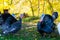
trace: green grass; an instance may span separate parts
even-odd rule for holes
[[[54,37],[50,38],[46,37],[47,38],[41,38],[40,34],[37,32],[37,28],[35,27],[30,28],[26,29],[25,28],[25,27],[22,29],[17,33],[13,35],[12,34],[5,36],[0,36],[0,40],[60,40],[60,37]]]
[[[12,34],[4,36],[0,36],[0,40],[60,40],[60,39],[59,35],[58,37],[54,37],[48,38],[48,36],[45,38],[41,38],[41,35],[38,33],[36,25],[35,27],[31,26],[32,28],[27,27],[27,25],[30,23],[27,24],[23,24],[22,28],[24,28],[19,31],[17,31],[19,32],[13,35]],[[31,23],[36,22],[37,19],[39,19],[39,17],[28,17],[30,18],[25,18],[24,17],[23,22],[33,22]],[[53,33],[52,35],[54,35]],[[33,18],[34,18],[34,19],[33,20]],[[29,29],[26,29],[27,28]]]
[[[34,16],[31,17],[23,18],[23,22],[29,22],[39,19],[39,17],[32,17]]]

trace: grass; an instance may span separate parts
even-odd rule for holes
[[[26,25],[30,24],[29,23],[27,24],[23,24],[22,28],[24,29],[22,29],[15,34],[12,35],[12,34],[5,36],[0,36],[0,40],[60,40],[60,37],[59,36],[57,37],[48,38],[48,36],[45,38],[41,38],[41,35],[38,33],[37,28],[36,26],[29,26],[32,28],[27,27]],[[32,20],[32,23],[37,21],[35,19],[40,19],[38,17],[34,17],[34,20],[32,17],[28,17],[30,18],[25,18],[24,17],[23,22],[31,22]],[[53,33],[52,35],[54,35]],[[27,29],[26,30],[26,28],[27,28]]]
[[[45,37],[47,38],[41,38],[40,34],[38,32],[36,27],[32,27],[32,28],[25,29],[25,27],[22,29],[17,33],[13,35],[12,34],[5,36],[0,36],[0,40],[60,40],[60,37],[55,37],[51,38]]]
[[[23,18],[23,22],[29,22],[39,19],[39,17],[35,17],[31,16],[32,17]]]

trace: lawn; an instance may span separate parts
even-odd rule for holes
[[[27,28],[23,27],[24,28],[20,30],[20,31],[13,35],[12,34],[5,36],[0,36],[0,40],[60,40],[60,37],[54,37],[50,38],[46,37],[47,38],[41,38],[40,34],[38,32],[36,27],[30,27],[32,28],[26,27]]]
[[[46,38],[42,38],[38,31],[37,31],[37,26],[36,25],[31,25],[31,24],[34,24],[35,20],[33,21],[33,23],[31,21],[30,22],[24,22],[22,27],[21,30],[16,33],[17,33],[12,35],[12,34],[6,35],[6,36],[0,36],[0,40],[60,40],[60,37],[58,36],[56,37],[56,36],[53,36],[54,37],[48,38],[48,36]],[[53,33],[52,35],[54,35]],[[30,23],[31,22],[31,23]],[[30,25],[29,25],[30,24]]]

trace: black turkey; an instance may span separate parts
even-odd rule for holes
[[[0,12],[0,25],[2,25],[3,21],[2,14]]]
[[[54,20],[58,17],[58,13],[56,12],[54,12],[52,16],[48,14],[44,14],[42,15],[40,20],[37,24],[37,28],[39,33],[43,36],[46,36],[46,34],[49,34],[53,32],[55,27],[53,26],[57,24],[54,23]]]
[[[20,19],[13,23],[12,22],[14,21],[12,17],[8,17],[4,24],[2,26],[2,35],[7,35],[11,33],[13,34],[19,31],[17,30],[20,30],[22,25],[22,19],[23,15],[21,13]]]

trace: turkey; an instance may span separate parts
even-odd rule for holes
[[[2,24],[1,29],[4,30],[7,28],[13,23],[17,21],[15,17],[14,19],[14,16],[9,13],[8,10],[9,9],[4,9],[4,12],[5,13],[1,14],[2,21],[3,19],[1,26]],[[13,20],[13,21],[12,22],[12,20]]]
[[[39,33],[44,37],[47,35],[45,34],[51,34],[54,30],[56,24],[54,22],[55,18],[56,20],[58,16],[58,13],[57,12],[53,12],[52,16],[48,14],[43,14],[41,17],[41,18],[37,24],[37,28]]]
[[[22,20],[23,16],[21,13],[20,18],[20,19],[15,22],[11,24],[12,21],[15,21],[11,19],[14,19],[12,17],[8,17],[5,23],[5,24],[2,25],[2,35],[7,35],[11,33],[13,34],[17,32],[21,29],[22,24]],[[3,27],[3,25],[4,25],[4,26]],[[4,27],[5,26],[7,27]]]
[[[3,21],[2,14],[0,12],[0,25],[2,25]]]

